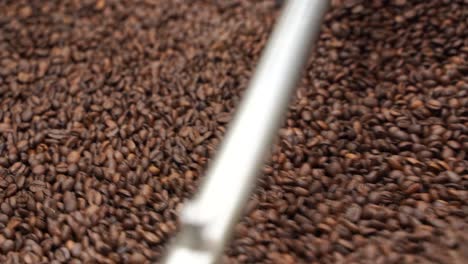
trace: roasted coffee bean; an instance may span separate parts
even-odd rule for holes
[[[442,103],[437,100],[431,99],[426,103],[426,104],[428,108],[434,110],[438,110],[442,107]]]
[[[0,206],[0,207],[2,214],[4,214],[10,216],[13,214],[13,211],[9,203],[7,202],[3,202]]]
[[[75,195],[73,192],[68,191],[63,195],[63,199],[64,207],[67,212],[71,212],[77,210],[78,203]]]
[[[333,176],[342,172],[343,170],[340,163],[336,162],[333,162],[327,166],[326,169],[329,174]]]
[[[77,163],[80,159],[80,153],[77,151],[71,151],[67,156],[67,161],[70,163]]]
[[[1,246],[0,246],[2,250],[3,253],[8,253],[10,251],[14,250],[15,245],[14,241],[10,240],[9,241],[8,239],[3,241]]]
[[[68,249],[64,247],[60,248],[55,251],[55,259],[63,263],[70,259],[70,253]]]
[[[347,209],[346,214],[347,218],[351,221],[353,222],[357,222],[360,219],[362,210],[361,210],[360,206],[356,205],[354,205]]]
[[[32,170],[33,173],[38,175],[42,175],[44,174],[46,169],[45,170],[45,166],[41,165],[37,165],[33,167]]]
[[[133,204],[137,206],[141,206],[145,204],[146,203],[146,199],[145,197],[141,195],[138,195],[134,198],[133,203]]]

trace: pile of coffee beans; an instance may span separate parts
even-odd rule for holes
[[[281,1],[213,0],[115,0],[45,1],[8,0],[0,2],[0,263],[153,263],[159,261],[178,228],[177,218],[183,202],[195,193],[208,161],[213,156],[253,71],[280,9]],[[468,22],[468,3],[463,0],[332,0],[307,70],[291,103],[287,118],[262,177],[223,259],[223,263],[465,263],[468,259]]]

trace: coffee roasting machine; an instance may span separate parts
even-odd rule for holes
[[[265,156],[280,125],[290,99],[310,52],[312,43],[318,35],[322,18],[328,6],[328,0],[290,0],[285,3],[284,9],[265,49],[249,86],[217,155],[214,159],[199,192],[192,201],[187,202],[180,215],[181,231],[172,243],[165,260],[166,264],[205,264],[214,263],[218,261],[247,200],[255,184],[255,180],[264,161]]]

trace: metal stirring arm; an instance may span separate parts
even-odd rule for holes
[[[201,263],[205,264],[215,263],[223,251],[225,245],[229,238],[247,200],[255,184],[256,177],[264,161],[265,156],[280,125],[285,112],[291,95],[306,61],[311,47],[311,43],[318,34],[323,16],[328,6],[328,0],[289,0],[286,5],[262,56],[254,76],[218,154],[208,172],[206,180],[201,187],[200,193],[191,201],[187,203],[181,214],[181,231],[169,249],[169,253],[165,261],[169,264]]]

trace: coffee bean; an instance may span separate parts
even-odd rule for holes
[[[62,190],[64,191],[68,191],[72,189],[75,184],[75,182],[73,178],[67,178],[62,181]]]
[[[67,248],[63,247],[61,247],[55,251],[55,258],[62,263],[65,262],[70,259],[70,253]]]
[[[405,190],[406,195],[407,194],[411,194],[421,191],[422,187],[421,184],[417,183],[415,183],[411,185]]]
[[[369,107],[373,107],[377,106],[378,102],[378,100],[376,98],[372,97],[366,97],[365,99],[364,97],[363,103],[364,105]]]
[[[145,204],[146,203],[146,199],[145,197],[141,195],[137,195],[134,199],[133,201],[136,207],[137,206],[141,206]]]
[[[377,181],[379,176],[377,171],[373,171],[371,172],[367,175],[365,177],[368,182],[372,182],[372,183]]]
[[[17,76],[18,81],[24,83],[29,83],[33,81],[34,77],[35,76],[31,73],[25,72],[19,72]]]
[[[333,175],[333,176],[342,172],[343,170],[341,164],[337,162],[331,162],[326,168],[327,172],[331,175]]]
[[[159,174],[160,170],[160,169],[153,165],[151,165],[148,169],[151,174],[155,175]]]
[[[70,252],[73,257],[80,257],[82,252],[81,253],[82,249],[82,248],[81,244],[77,243],[73,243],[73,245],[69,248]]]
[[[153,191],[152,187],[150,185],[146,184],[141,188],[141,195],[144,197],[148,198],[152,195]]]
[[[296,187],[295,186],[294,191],[297,195],[304,196],[305,196],[309,195],[309,191],[307,189],[300,187]]]
[[[72,192],[68,191],[64,193],[63,199],[64,207],[67,212],[71,212],[77,210],[78,203],[77,202],[75,194]]]
[[[6,253],[13,250],[15,246],[15,245],[14,241],[10,240],[5,240],[1,243],[3,244],[0,246],[3,253]]]
[[[417,109],[425,105],[424,104],[421,100],[415,99],[417,100],[413,100],[410,105],[410,108],[415,109]]]
[[[45,170],[45,166],[41,165],[37,165],[33,167],[32,170],[33,173],[38,175],[42,175],[44,174],[46,169]]]
[[[446,174],[447,175],[449,180],[454,183],[456,183],[460,181],[461,179],[460,175],[459,175],[456,173],[452,171],[447,171]]]
[[[160,237],[159,237],[156,235],[152,233],[148,232],[144,232],[142,235],[145,240],[146,241],[151,244],[157,244],[161,241]]]
[[[17,144],[17,148],[18,150],[23,152],[27,150],[28,146],[28,144],[29,144],[27,140],[21,140],[23,141],[19,141]]]
[[[432,99],[430,100],[429,100],[426,104],[429,109],[434,110],[438,110],[442,107],[442,103],[436,100]]]
[[[362,210],[361,211],[361,207],[357,205],[354,205],[347,209],[346,214],[347,218],[351,221],[353,222],[357,222],[360,219]]]
[[[0,206],[1,212],[2,213],[6,215],[11,216],[13,213],[13,211],[11,207],[7,202],[2,202]]]
[[[38,263],[40,261],[39,256],[35,254],[30,252],[31,253],[26,253],[26,255],[24,257],[24,262],[29,264]]]
[[[68,163],[77,163],[80,159],[80,153],[77,151],[72,151],[67,155],[67,159]]]
[[[381,194],[378,192],[373,192],[372,193],[371,192],[369,196],[369,200],[371,203],[375,203],[376,204],[380,202],[380,198]]]
[[[146,257],[143,254],[136,252],[132,254],[131,254],[129,258],[129,263],[136,264],[143,263],[146,261]]]
[[[30,108],[26,108],[21,114],[21,118],[23,122],[27,122],[31,121],[32,117],[33,117],[33,113]]]
[[[403,141],[405,141],[409,139],[409,135],[403,131],[399,129],[396,127],[391,127],[389,130],[390,135],[394,138]]]

